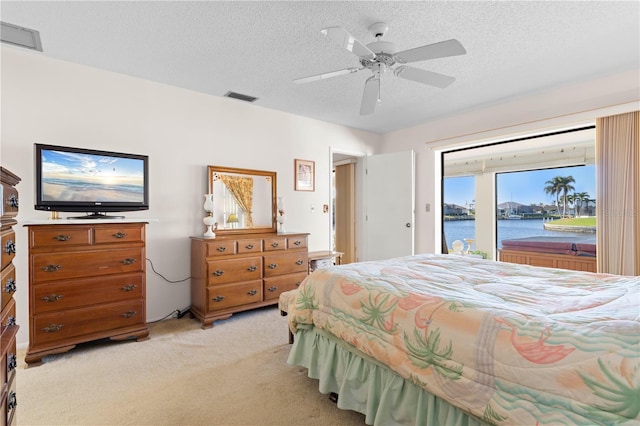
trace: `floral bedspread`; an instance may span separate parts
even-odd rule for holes
[[[508,425],[640,424],[640,278],[533,267],[453,255],[419,255],[382,261],[357,263],[317,270],[300,285],[297,299],[289,306],[289,320],[292,331],[312,325],[327,331],[384,364],[406,379],[491,424]]]

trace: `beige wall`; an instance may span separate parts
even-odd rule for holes
[[[284,197],[287,208],[287,230],[310,232],[310,250],[330,249],[330,215],[322,211],[322,204],[330,204],[330,149],[367,154],[369,144],[379,142],[380,136],[225,98],[217,97],[52,59],[10,46],[1,45],[1,93],[2,121],[0,155],[1,164],[21,177],[19,221],[48,217],[48,213],[34,210],[33,143],[43,143],[147,154],[150,158],[150,211],[126,213],[126,217],[140,217],[156,219],[147,227],[147,255],[161,274],[171,280],[187,278],[190,272],[189,236],[204,233],[202,205],[207,188],[206,165],[214,165],[277,171],[278,195]],[[147,268],[148,321],[155,320],[190,304],[189,281],[177,284],[168,283]],[[16,295],[19,322],[24,326],[19,330],[18,345],[25,346],[28,340],[27,245],[25,230],[19,223],[16,234],[18,251],[16,261],[19,289]],[[295,158],[314,160],[316,168],[316,190],[312,192],[294,192],[293,174]],[[310,204],[316,207],[312,214]]]

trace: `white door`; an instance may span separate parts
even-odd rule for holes
[[[414,255],[414,238],[415,176],[415,155],[413,151],[401,152],[368,156],[364,160],[366,169],[364,187],[365,192],[364,203],[365,218],[364,233],[365,248],[364,253],[364,260],[377,260],[410,255]]]

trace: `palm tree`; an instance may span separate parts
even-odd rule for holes
[[[548,185],[544,188],[545,193],[556,197],[556,207],[558,207],[559,203],[559,194],[560,196],[559,187],[559,181],[560,177],[555,177],[550,180],[544,183]]]
[[[569,191],[574,191],[575,189],[570,183],[575,183],[575,179],[571,176],[563,177],[557,176],[548,181],[544,183],[548,185],[544,189],[545,193],[557,196],[556,197],[556,205],[560,204],[559,203],[559,198],[562,194],[563,204],[563,212],[562,216],[564,217],[566,214],[567,196]]]
[[[560,182],[559,189],[563,195],[563,218],[566,214],[567,196],[569,191],[573,191],[576,189],[570,183],[575,183],[575,179],[571,176],[570,176],[560,178]]]
[[[569,205],[575,204],[575,196],[574,194],[570,194],[565,197],[566,201]]]
[[[582,206],[582,203],[589,199],[589,194],[585,192],[582,192],[578,193],[574,193],[574,202],[576,206],[577,212],[577,216],[581,215],[580,214],[580,210]]]

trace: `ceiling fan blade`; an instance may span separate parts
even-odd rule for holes
[[[466,50],[458,40],[454,39],[448,40],[415,48],[410,49],[396,53],[395,56],[396,60],[402,63],[407,63],[432,59],[466,54]]]
[[[372,114],[375,110],[379,98],[380,88],[380,78],[373,76],[366,79],[365,86],[361,106],[360,115],[367,115]]]
[[[329,78],[348,74],[357,72],[364,68],[351,67],[351,68],[343,69],[309,76],[295,79],[293,81],[296,83],[306,83],[325,79]]]
[[[341,27],[329,27],[321,30],[321,33],[337,43],[346,49],[352,52],[361,58],[372,59],[377,55],[373,52],[362,43],[356,39],[349,33]]]
[[[441,88],[445,88],[452,84],[456,79],[453,77],[437,73],[416,68],[408,66],[400,66],[394,71],[395,75],[401,78],[437,87]]]

